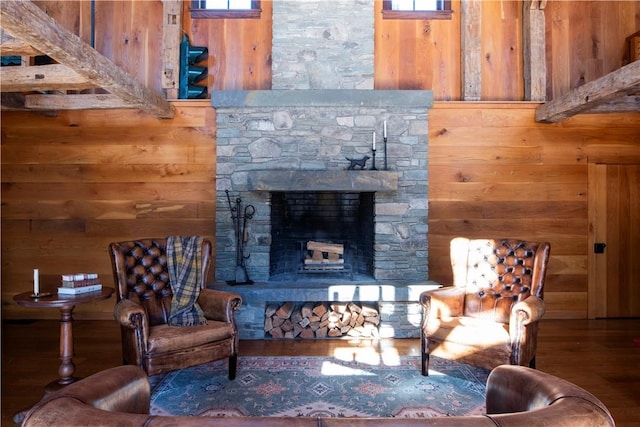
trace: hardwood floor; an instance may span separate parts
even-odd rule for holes
[[[619,427],[640,426],[640,319],[616,319],[612,320],[545,320],[540,327],[537,357],[537,368],[571,381],[590,391],[608,406]],[[59,322],[52,320],[32,321],[2,321],[2,427],[14,426],[13,415],[41,399],[44,386],[57,378],[59,342]],[[340,339],[316,341],[241,341],[241,355],[271,355],[278,356],[301,355],[328,355],[351,353],[355,356],[392,351],[402,355],[420,355],[420,344],[418,339],[372,340],[353,341]],[[120,331],[114,321],[75,321],[73,327],[76,375],[82,377],[121,363],[120,348]]]

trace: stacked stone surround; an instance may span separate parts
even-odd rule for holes
[[[273,0],[272,89],[373,89],[374,55],[374,0]]]
[[[420,292],[438,285],[428,280],[427,207],[427,113],[432,104],[431,91],[374,91],[374,0],[273,0],[272,91],[216,91],[212,93],[212,105],[216,110],[217,124],[216,221],[215,288],[236,292],[242,296],[243,304],[236,316],[241,339],[264,339],[265,307],[270,302],[305,301],[375,302],[381,314],[380,337],[419,338],[422,311],[418,303]],[[270,191],[324,191],[375,192],[374,277],[354,281],[312,278],[305,276],[296,282],[269,282],[270,246]],[[236,257],[234,231],[225,191],[229,191],[232,202],[240,196],[243,206],[254,205],[257,213],[248,223],[247,270],[254,284],[231,286],[225,282],[235,278]],[[377,137],[376,171],[347,171],[347,158],[371,157],[372,134],[375,130]],[[384,171],[383,123],[386,119],[388,132],[387,167]],[[373,166],[370,158],[367,169]]]
[[[217,201],[216,224],[216,281],[233,280],[236,263],[234,231],[225,191],[229,190],[232,200],[240,196],[243,205],[252,204],[256,209],[256,215],[248,222],[247,267],[250,278],[255,281],[269,281],[270,223],[270,191],[301,190],[295,183],[303,180],[306,191],[327,191],[326,181],[333,180],[338,191],[346,191],[339,183],[343,177],[351,191],[375,191],[374,279],[406,282],[424,281],[428,278],[427,261],[427,111],[432,103],[431,91],[382,91],[334,90],[330,91],[223,91],[212,93],[212,103],[217,112],[217,164],[216,183]],[[372,135],[375,130],[377,137],[376,167],[381,170],[384,166],[383,123],[387,120],[387,171],[346,171],[350,158],[372,157]],[[277,176],[286,171],[284,182],[274,183],[264,179],[270,170]],[[372,179],[356,179],[359,173]],[[372,163],[370,159],[366,166],[371,169]]]

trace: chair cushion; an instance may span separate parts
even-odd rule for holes
[[[508,324],[503,324],[477,318],[469,317],[455,317],[442,319],[430,318],[427,324],[427,334],[430,340],[446,341],[465,344],[465,346],[483,348],[491,347],[496,348],[503,347],[505,351],[511,352],[509,329]]]
[[[234,324],[210,320],[205,325],[185,326],[179,326],[159,325],[152,327],[149,335],[148,348],[148,353],[162,353],[195,347],[209,343],[234,337]]]

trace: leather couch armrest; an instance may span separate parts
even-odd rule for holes
[[[538,297],[532,295],[524,300],[517,303],[512,307],[511,314],[510,325],[516,325],[520,324],[524,326],[539,321],[545,313],[545,305],[543,300]]]
[[[130,300],[122,299],[114,306],[114,316],[121,326],[131,329],[141,329],[145,331],[145,336],[147,335],[148,327],[148,317],[146,312],[143,307]]]
[[[512,365],[500,365],[492,370],[487,381],[486,404],[486,414],[499,425],[528,426],[583,426],[587,427],[604,426],[616,426],[607,407],[591,393],[575,384],[569,382],[548,373],[522,366]]]
[[[224,291],[205,288],[201,290],[197,301],[204,313],[206,318],[213,320],[222,321],[232,323],[234,322],[234,312],[239,309],[242,303],[242,299],[240,295],[235,293]]]
[[[424,306],[425,320],[429,317],[443,318],[461,316],[463,313],[465,289],[461,287],[449,286],[423,292],[420,296],[420,303]]]
[[[150,405],[150,385],[146,373],[137,366],[128,365],[114,367],[97,373],[79,381],[73,383],[55,392],[46,394],[44,398],[30,409],[24,420],[24,425],[49,425],[56,424],[55,420],[70,423],[74,418],[74,411],[81,411],[88,406],[99,410],[106,411],[103,416],[109,416],[117,412],[132,414],[148,414]],[[54,409],[68,405],[70,412],[56,418]],[[82,407],[71,402],[82,402]],[[82,421],[79,417],[75,422]],[[87,419],[87,425],[91,425]]]

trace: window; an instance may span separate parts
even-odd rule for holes
[[[383,9],[382,11],[384,19],[451,19],[452,14],[451,5],[451,0],[383,0]]]
[[[190,10],[192,18],[259,18],[261,11],[259,0],[192,0]]]

